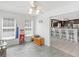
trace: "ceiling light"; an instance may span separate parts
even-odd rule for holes
[[[38,14],[40,10],[39,9],[37,3],[36,5],[36,1],[32,1],[31,4],[31,6],[29,10],[29,14],[36,15]]]

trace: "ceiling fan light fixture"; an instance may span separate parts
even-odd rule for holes
[[[39,9],[37,5],[36,6],[36,1],[32,1],[31,4],[31,8],[29,10],[29,14],[36,15],[38,14],[40,10]]]

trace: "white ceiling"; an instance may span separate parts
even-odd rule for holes
[[[0,1],[0,10],[3,10],[17,13],[26,14],[28,11],[30,7],[30,1]],[[66,8],[64,7],[69,8],[73,8],[77,7],[79,10],[79,2],[77,1],[75,2],[71,1],[73,2],[69,1],[37,1],[37,3],[43,12],[44,11],[48,11],[53,10],[51,11],[56,10],[60,8]],[[72,6],[75,5],[74,7]]]
[[[30,7],[29,2],[19,1],[0,1],[0,10],[8,11],[12,12],[25,14],[28,8]]]

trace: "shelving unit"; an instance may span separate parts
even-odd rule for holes
[[[32,36],[33,34],[33,21],[31,20],[25,20],[25,28],[24,26],[25,32],[25,36],[27,37],[28,36]]]
[[[8,40],[15,39],[16,35],[16,23],[15,19],[11,18],[2,18],[2,39],[0,40]]]

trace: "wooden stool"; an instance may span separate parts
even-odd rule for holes
[[[38,46],[44,45],[44,39],[42,38],[35,38],[34,41],[35,44],[40,45]]]
[[[32,40],[35,44],[40,45],[38,46],[44,45],[44,38],[32,36]]]

